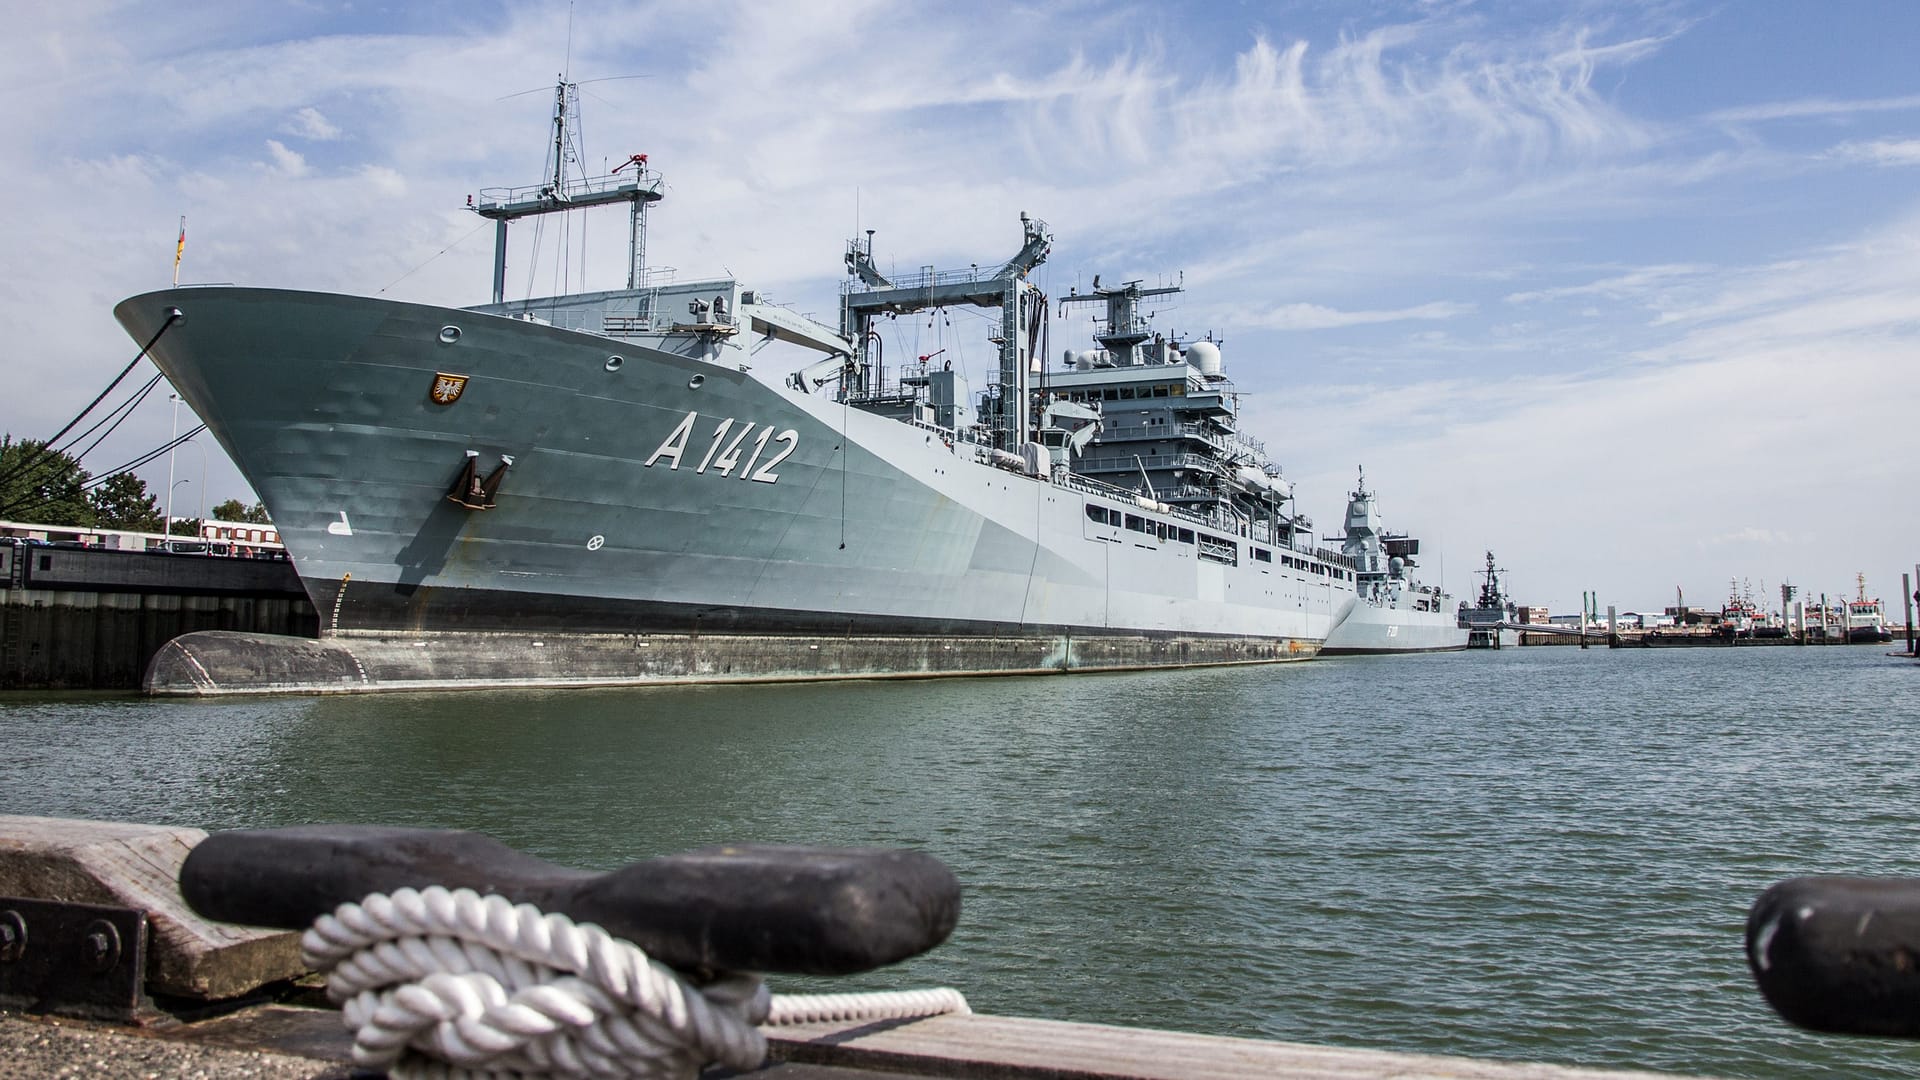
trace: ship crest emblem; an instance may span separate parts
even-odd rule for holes
[[[462,395],[469,379],[468,375],[436,372],[429,396],[437,404],[445,406],[455,403]]]

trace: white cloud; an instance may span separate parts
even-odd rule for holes
[[[1828,156],[1847,161],[1855,161],[1884,166],[1905,166],[1920,165],[1920,139],[1885,139],[1860,142],[1842,143],[1828,152]]]
[[[1813,257],[1716,271],[1720,286],[1699,312],[1655,327],[1667,336],[1646,350],[1659,366],[1614,365],[1580,373],[1542,372],[1489,381],[1453,376],[1396,384],[1327,385],[1252,403],[1249,430],[1290,430],[1289,471],[1301,491],[1340,491],[1358,455],[1383,493],[1390,526],[1425,534],[1433,551],[1452,553],[1451,585],[1465,589],[1464,556],[1493,546],[1522,600],[1567,609],[1590,587],[1628,606],[1655,602],[1662,582],[1679,581],[1690,595],[1718,596],[1728,576],[1760,577],[1840,592],[1857,568],[1882,578],[1910,563],[1906,532],[1915,521],[1889,494],[1902,488],[1907,470],[1891,446],[1920,417],[1920,388],[1907,375],[1920,361],[1920,299],[1881,290],[1878,283],[1911,279],[1920,247],[1919,214]]]
[[[266,145],[270,158],[269,168],[281,176],[290,178],[305,175],[308,171],[307,163],[301,154],[290,149],[277,140],[268,139]]]
[[[405,177],[394,169],[369,164],[361,170],[360,177],[368,188],[385,198],[401,198],[407,193],[408,188]]]
[[[1920,110],[1920,94],[1885,98],[1850,100],[1815,97],[1792,101],[1743,106],[1718,110],[1707,115],[1708,121],[1724,123],[1743,123],[1795,119],[1847,117],[1860,114]]]
[[[1753,525],[1749,525],[1735,530],[1701,538],[1697,543],[1702,549],[1736,545],[1746,547],[1758,545],[1774,546],[1787,544],[1806,537],[1796,537],[1780,530]]]
[[[1677,279],[1692,279],[1711,272],[1711,267],[1691,264],[1675,264],[1639,268],[1575,286],[1555,287],[1508,294],[1503,300],[1513,304],[1527,304],[1578,297],[1595,296],[1617,300],[1644,297],[1658,288]]]
[[[1281,305],[1260,313],[1253,313],[1244,319],[1245,325],[1290,330],[1314,330],[1377,324],[1414,320],[1447,320],[1471,313],[1474,305],[1440,301],[1389,311],[1342,311],[1320,305],[1303,303]]]
[[[315,141],[332,141],[342,137],[342,130],[316,108],[308,106],[300,109],[292,116],[282,130],[288,134]]]

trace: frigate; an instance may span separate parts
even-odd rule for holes
[[[1467,648],[1469,631],[1460,624],[1449,594],[1439,587],[1422,584],[1410,573],[1419,566],[1420,540],[1408,534],[1386,532],[1373,492],[1367,489],[1363,469],[1347,504],[1342,552],[1355,566],[1358,601],[1331,631],[1320,652],[1324,656],[1455,651]]]
[[[482,190],[469,208],[496,223],[492,303],[462,309],[347,295],[232,286],[175,288],[127,298],[114,312],[217,438],[264,503],[320,616],[321,638],[301,641],[211,631],[175,639],[152,662],[146,686],[155,693],[342,691],[483,685],[567,685],[1072,671],[1310,659],[1356,601],[1354,560],[1318,545],[1280,470],[1240,424],[1218,339],[1155,332],[1144,303],[1182,288],[1129,281],[1049,299],[1030,277],[1052,247],[1047,224],[1022,213],[1019,250],[1002,262],[888,277],[873,258],[873,232],[847,243],[837,327],[803,316],[734,278],[682,282],[645,264],[647,216],[665,184],[644,154],[601,177],[572,177],[574,86],[556,88],[550,171],[539,186]],[[516,300],[505,297],[508,224],[529,216],[624,203],[631,220],[626,288]],[[887,320],[964,307],[986,310],[999,369],[978,388],[935,354],[888,361],[881,331]],[[1066,351],[1057,370],[1044,363],[1050,313],[1093,306],[1094,348]]]

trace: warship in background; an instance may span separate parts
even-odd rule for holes
[[[209,631],[174,639],[148,669],[150,693],[210,693],[830,678],[1143,668],[1310,659],[1356,600],[1353,560],[1319,547],[1280,470],[1240,427],[1217,341],[1154,333],[1141,300],[1180,290],[1132,281],[1060,299],[1099,305],[1094,350],[1069,354],[1067,371],[1045,370],[1048,299],[1028,275],[1051,251],[1047,225],[1022,213],[1022,247],[1006,262],[891,278],[874,263],[871,232],[848,243],[838,327],[815,323],[733,279],[675,283],[644,264],[647,209],[664,194],[664,180],[637,154],[607,176],[576,178],[575,86],[559,84],[547,178],[532,188],[483,190],[469,209],[496,222],[492,304],[460,309],[343,295],[225,286],[162,290],[123,300],[114,313],[208,426],[268,508],[322,621],[318,642]],[[631,210],[627,288],[514,301],[504,298],[507,224],[520,218],[602,204]],[[949,307],[988,308],[999,369],[981,393],[930,355],[888,366],[882,351],[884,319]],[[783,365],[775,341],[805,355]]]
[[[1518,614],[1516,607],[1503,590],[1500,576],[1504,571],[1496,567],[1494,555],[1488,550],[1478,600],[1471,606],[1463,600],[1458,611],[1457,624],[1468,632],[1468,647],[1497,649],[1517,643]]]
[[[1320,652],[1326,656],[1454,651],[1468,648],[1469,632],[1450,608],[1452,597],[1439,587],[1420,584],[1409,572],[1418,566],[1420,540],[1409,535],[1385,532],[1373,493],[1366,488],[1363,468],[1347,507],[1342,553],[1352,560],[1356,568],[1357,601],[1329,635]]]

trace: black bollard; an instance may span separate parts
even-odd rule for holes
[[[602,874],[554,865],[472,832],[371,826],[324,825],[216,833],[191,850],[180,872],[181,894],[198,913],[219,921],[300,930],[342,903],[406,887],[470,888],[599,926],[678,970],[845,974],[869,970],[924,952],[946,939],[958,919],[960,888],[950,870],[931,856],[905,850],[751,845],[715,847],[644,861]]]
[[[1747,960],[1763,996],[1781,1017],[1796,1025],[1823,1032],[1920,1038],[1920,879],[1824,876],[1787,879],[1765,890],[1750,909],[1746,931]]]

